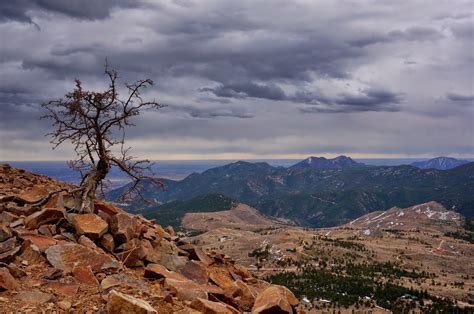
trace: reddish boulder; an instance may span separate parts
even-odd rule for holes
[[[298,305],[299,301],[290,290],[283,286],[275,285],[271,285],[257,296],[255,303],[252,310],[252,314],[265,313],[285,313],[292,314],[294,306]]]
[[[189,253],[189,258],[195,260],[199,261],[203,263],[207,266],[211,265],[213,262],[212,258],[211,258],[201,249],[191,244],[186,244],[179,247],[179,248]]]
[[[24,190],[17,196],[21,199],[25,201],[25,203],[36,203],[40,201],[46,196],[50,193],[49,192],[45,186],[41,185],[36,185],[31,188],[32,189]]]
[[[173,227],[169,225],[170,226],[168,226],[164,228],[165,232],[166,232],[171,236],[175,236],[175,232]]]
[[[23,215],[27,216],[32,214],[36,211],[35,210],[31,205],[19,206],[15,203],[14,202],[10,202],[5,205],[5,209],[14,214],[19,216]]]
[[[164,282],[164,287],[168,289],[174,293],[178,299],[186,301],[192,301],[198,298],[208,299],[207,293],[205,289],[199,285],[189,280],[178,280],[170,278],[166,278]]]
[[[72,220],[78,234],[80,235],[84,235],[88,237],[93,240],[95,240],[101,237],[106,233],[108,228],[108,224],[104,220],[98,216],[94,214],[83,214],[79,215],[75,215]]]
[[[4,224],[1,224],[0,227],[0,242],[2,242],[12,237],[12,233],[10,228]]]
[[[154,229],[151,228],[147,228],[145,232],[143,234],[143,238],[149,240],[153,241],[157,239],[158,237],[158,236]]]
[[[271,284],[265,281],[254,278],[250,278],[245,281],[249,288],[255,296],[259,294],[269,287],[271,286]]]
[[[26,272],[21,269],[17,266],[13,264],[10,264],[0,263],[0,267],[4,267],[8,269],[10,273],[14,278],[18,279],[23,277],[26,276]]]
[[[163,237],[165,233],[164,229],[160,226],[162,225],[155,224],[153,227],[154,230],[156,234],[158,239],[164,238]]]
[[[243,267],[245,266],[235,264],[233,267],[234,268],[234,272],[239,276],[244,279],[251,278],[253,277],[246,267]]]
[[[100,243],[105,250],[109,252],[113,252],[115,248],[115,243],[112,235],[108,233],[107,233],[103,235],[100,241]]]
[[[9,211],[4,211],[0,212],[0,222],[7,224],[8,224],[18,219],[19,217],[13,214],[8,212]]]
[[[24,224],[24,219],[22,218],[19,219],[14,221],[9,224],[9,227],[12,228],[16,228],[20,226],[23,226]]]
[[[68,243],[64,244],[58,244],[53,246],[46,250],[46,256],[51,265],[66,272],[71,272],[74,267],[75,266],[85,265],[84,266],[90,265],[92,270],[95,272],[107,269],[118,269],[119,265],[118,261],[105,254],[99,253],[91,249],[77,244]]]
[[[74,297],[77,293],[80,286],[80,284],[72,283],[64,283],[56,281],[51,282],[47,283],[46,287],[51,290],[54,294],[69,297]]]
[[[43,206],[44,207],[49,207],[60,208],[64,207],[65,204],[64,203],[63,195],[65,195],[65,192],[63,192],[59,193],[53,194]]]
[[[191,307],[201,312],[201,313],[210,314],[236,314],[240,313],[239,311],[232,307],[228,305],[223,303],[215,302],[200,298],[196,298],[191,304]]]
[[[247,284],[240,280],[237,280],[235,283],[239,290],[236,297],[235,296],[235,301],[242,310],[246,311],[250,311],[255,303],[255,299],[256,299],[254,294],[248,286]]]
[[[218,299],[225,298],[225,291],[219,287],[214,285],[209,284],[201,285],[201,287],[210,295],[216,296]]]
[[[78,240],[77,243],[87,247],[95,250],[98,249],[99,249],[95,243],[88,237],[84,235],[81,235]]]
[[[19,294],[15,297],[17,300],[24,304],[31,305],[40,305],[54,300],[54,296],[48,293],[46,293],[38,291],[26,291],[28,292],[23,292]]]
[[[101,281],[100,286],[101,284],[101,289],[104,291],[113,287],[119,286],[123,284],[123,283],[120,279],[115,276],[108,276]]]
[[[178,273],[167,270],[166,268],[161,265],[157,264],[150,264],[145,268],[144,277],[150,279],[158,279],[169,278],[178,280],[182,280],[186,281],[188,279],[182,275]]]
[[[83,284],[90,285],[98,285],[98,281],[94,275],[90,266],[80,265],[82,266],[77,266],[73,268],[72,273],[75,279],[79,282]]]
[[[127,267],[137,267],[144,266],[143,260],[145,256],[145,252],[141,242],[138,238],[133,238],[133,239],[123,244],[117,248],[118,253],[116,253],[117,258]]]
[[[206,284],[208,281],[209,277],[209,273],[207,269],[201,262],[193,261],[188,261],[186,264],[181,267],[180,267],[178,271],[187,278],[191,280],[200,284]]]
[[[181,267],[185,265],[188,261],[188,259],[187,258],[182,256],[165,254],[160,256],[159,263],[160,264],[164,266],[168,269],[172,271],[176,271]]]
[[[120,243],[124,243],[132,239],[135,232],[136,226],[136,221],[133,217],[128,214],[124,213],[118,213],[111,218],[110,224],[111,232],[114,236],[116,242]]]
[[[178,249],[174,243],[162,238],[161,240],[157,241],[154,242],[154,250],[163,256],[166,255],[177,255],[178,251]]]
[[[20,259],[24,261],[27,261],[29,265],[38,263],[44,261],[44,258],[39,248],[34,244],[30,241],[28,240],[24,242],[23,242],[20,255]]]
[[[0,268],[0,291],[10,290],[14,289],[18,287],[18,284],[14,277],[12,276],[7,268]]]
[[[7,263],[15,257],[19,252],[21,248],[20,246],[19,246],[12,249],[0,254],[0,262],[5,263]]]
[[[94,207],[96,211],[101,211],[112,217],[113,216],[119,213],[123,213],[123,211],[117,207],[109,203],[102,202],[98,201],[97,200],[94,204]]]
[[[50,268],[43,276],[43,278],[50,280],[58,279],[64,275],[64,271],[59,269],[54,268]]]
[[[101,279],[101,290],[103,291],[115,286],[127,287],[128,288],[140,291],[149,291],[150,287],[149,283],[146,281],[136,277],[135,275],[130,273],[120,272],[121,273],[114,274]]]
[[[114,314],[127,314],[131,313],[142,314],[147,314],[158,313],[151,305],[144,301],[136,298],[132,296],[128,295],[112,290],[109,294],[108,298],[107,307],[107,313]]]
[[[235,290],[236,287],[232,278],[229,272],[226,268],[217,267],[213,267],[209,269],[209,276],[210,280],[220,287],[225,290]]]
[[[0,243],[0,254],[4,253],[5,252],[9,251],[13,249],[17,246],[17,239],[14,237],[12,237],[7,240]]]
[[[53,237],[53,233],[52,233],[50,228],[48,227],[51,225],[43,225],[38,228],[38,233],[45,236],[50,237],[50,238]]]
[[[56,244],[58,242],[57,241],[49,237],[40,235],[32,234],[24,234],[19,237],[25,241],[29,241],[33,244],[37,246],[41,252],[45,252],[48,248]]]
[[[44,224],[55,222],[65,217],[64,214],[64,209],[60,208],[45,208],[42,210],[34,213],[25,218],[25,226],[30,229],[36,229],[40,226]]]
[[[162,255],[157,251],[155,250],[149,240],[145,239],[141,239],[141,246],[143,250],[144,254],[144,257],[145,261],[152,263],[159,263],[161,259]]]

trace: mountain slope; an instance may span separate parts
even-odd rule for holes
[[[167,192],[145,186],[142,192],[147,197],[159,203],[164,203],[176,200],[185,200],[208,193],[220,193],[256,208],[266,215],[293,220],[301,225],[312,226],[332,226],[348,222],[369,212],[394,207],[406,207],[433,200],[439,202],[448,208],[453,208],[469,218],[474,219],[474,162],[450,170],[420,169],[410,166],[355,167],[344,169],[308,169],[273,167],[265,163],[238,162],[208,170],[200,174],[193,174],[180,181],[169,181]],[[110,196],[112,200],[122,190],[115,190]],[[139,207],[140,202],[137,200],[132,203]]]
[[[312,156],[300,162],[299,162],[289,168],[301,168],[324,169],[341,169],[353,167],[362,167],[366,164],[356,162],[349,157],[343,156],[339,156],[335,158],[331,159],[327,159],[323,157],[314,157]]]
[[[412,230],[437,231],[443,233],[457,231],[463,224],[464,218],[457,212],[444,208],[441,204],[434,202],[430,202],[417,205],[407,208],[399,208],[395,207],[385,211],[379,211],[373,212],[358,218],[346,225],[346,227],[363,229],[366,235],[385,229],[400,230]]]
[[[454,158],[446,157],[438,157],[425,161],[421,161],[412,163],[411,165],[421,169],[431,169],[446,170],[461,166],[462,165],[469,163],[469,161],[465,160],[459,160]]]
[[[205,213],[211,213],[230,210],[238,204],[231,199],[221,194],[205,194],[189,200],[175,201],[160,205],[153,205],[146,207],[139,211],[146,219],[155,219],[157,223],[165,226],[170,225],[175,228],[181,227],[181,222],[184,216],[188,213],[194,212]]]
[[[185,214],[182,220],[182,226],[187,229],[205,231],[213,230],[219,228],[224,228],[253,231],[274,228],[284,226],[281,222],[263,215],[255,209],[244,204],[238,204],[230,210],[211,212],[189,212]]]

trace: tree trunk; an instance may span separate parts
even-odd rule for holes
[[[96,196],[96,190],[101,181],[104,179],[110,170],[110,162],[106,159],[101,159],[98,163],[97,167],[90,172],[85,176],[83,181],[81,185],[82,190],[79,202],[78,211],[80,213],[94,213],[94,200]]]

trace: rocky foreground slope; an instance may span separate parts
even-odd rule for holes
[[[36,312],[52,310],[60,312],[103,313],[294,313],[299,300],[285,287],[271,284],[253,277],[246,268],[237,264],[229,257],[215,251],[206,252],[175,235],[172,228],[164,228],[139,216],[133,216],[110,204],[99,201],[95,204],[95,214],[77,214],[73,213],[74,201],[67,192],[71,186],[6,165],[0,165],[0,312]]]

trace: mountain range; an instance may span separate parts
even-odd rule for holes
[[[343,155],[332,159],[327,159],[323,157],[314,157],[312,156],[290,167],[294,169],[299,168],[325,169],[341,169],[355,167],[362,167],[366,165],[355,161],[351,158]]]
[[[247,204],[255,208],[265,215],[290,220],[299,225],[317,227],[341,225],[372,211],[388,209],[395,206],[406,207],[429,201],[437,201],[447,208],[454,209],[470,219],[474,218],[474,162],[450,170],[420,169],[409,165],[399,166],[379,166],[351,167],[340,169],[321,169],[290,167],[291,168],[273,167],[264,162],[252,163],[241,161],[210,169],[200,174],[194,173],[180,181],[165,180],[167,191],[156,189],[146,182],[143,184],[141,193],[148,199],[153,200],[155,204],[147,207],[147,211],[156,210],[164,203],[187,200],[211,193],[223,194],[239,202]],[[136,199],[129,203],[127,210],[133,211],[146,206],[141,200]],[[108,192],[107,198],[117,202],[125,187]]]
[[[431,169],[446,170],[461,166],[470,162],[466,160],[459,160],[454,158],[446,157],[438,157],[425,161],[421,161],[412,163],[411,165],[421,169]]]

